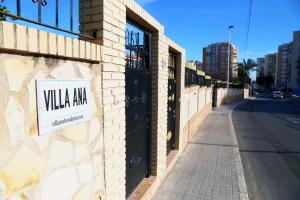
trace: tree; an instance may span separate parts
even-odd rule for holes
[[[258,85],[264,86],[265,88],[270,90],[272,86],[272,85],[274,82],[273,78],[270,76],[259,76],[256,81]]]
[[[243,84],[243,87],[245,87],[245,84],[248,83],[250,84],[251,82],[250,73],[251,71],[255,71],[257,65],[254,60],[250,59],[247,59],[247,62],[244,58],[242,63],[238,63],[238,69],[237,67],[238,73],[238,75],[240,80]]]

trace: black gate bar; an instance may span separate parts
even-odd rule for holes
[[[56,5],[55,6],[56,11],[55,12],[55,25],[51,25],[43,23],[42,22],[42,7],[44,7],[48,5],[47,1],[49,0],[30,0],[34,3],[38,3],[38,21],[22,17],[21,6],[21,0],[16,0],[16,14],[11,13],[4,10],[0,10],[0,14],[4,16],[10,17],[15,20],[19,20],[46,27],[67,33],[89,39],[94,39],[94,37],[87,35],[79,33],[73,32],[73,4],[74,0],[69,0],[70,4],[70,10],[69,8],[70,14],[70,26],[68,31],[68,29],[59,27],[59,0],[55,0]],[[86,0],[78,0],[80,5],[81,1],[83,6],[82,13],[83,13],[82,20],[82,33],[86,32],[85,31],[85,16]],[[3,3],[4,0],[0,0]]]
[[[58,21],[59,21],[58,16],[59,8],[58,7],[59,5],[58,0],[56,0],[56,26],[57,28],[59,24]]]
[[[17,0],[17,16],[20,16],[21,14],[20,4],[20,0]]]

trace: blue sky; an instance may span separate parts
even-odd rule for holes
[[[187,59],[202,60],[202,48],[212,43],[216,42],[227,41],[228,37],[227,29],[230,24],[235,26],[232,32],[232,41],[239,49],[239,58],[240,62],[244,58],[251,58],[255,59],[269,53],[273,53],[277,51],[278,45],[288,42],[292,40],[292,32],[296,30],[300,30],[300,0],[253,0],[252,14],[248,46],[246,55],[245,46],[249,0],[135,0],[140,4],[164,26],[166,35],[186,49],[187,53]],[[48,24],[55,25],[55,0],[47,0],[48,5],[42,8],[42,22]],[[68,29],[70,25],[70,11],[65,9],[69,7],[69,0],[60,0],[59,21],[59,26]],[[31,0],[21,0],[22,16],[30,19],[37,20],[37,3],[33,4]],[[78,5],[75,0],[73,9],[74,17],[73,27],[75,32],[78,32]],[[12,13],[16,13],[16,9],[15,0],[5,0],[1,4],[7,6]],[[27,24],[18,19],[16,23]],[[46,27],[38,27],[41,29],[48,30]],[[72,35],[64,34],[73,37]],[[256,75],[253,72],[252,76]]]
[[[232,32],[232,41],[239,49],[240,53],[239,58],[240,60],[246,57],[254,58],[255,59],[268,53],[276,52],[279,44],[285,43],[292,40],[292,32],[296,30],[300,30],[300,0],[253,0],[252,15],[247,54],[245,54],[245,46],[247,22],[248,8],[249,0],[137,0],[137,2],[159,21],[165,26],[165,31],[166,35],[175,41],[187,50],[187,59],[193,59],[202,60],[202,48],[211,43],[228,40],[227,31],[227,27],[231,24],[235,26]]]
[[[59,0],[59,6],[58,15],[59,27],[65,29],[70,30],[70,0]],[[20,2],[21,12],[21,16],[25,18],[30,20],[37,21],[38,19],[38,3],[33,3],[32,0],[21,0]],[[42,8],[42,23],[50,25],[55,26],[56,19],[55,15],[56,11],[56,0],[45,0],[48,4]],[[73,0],[73,31],[79,33],[79,24],[78,19],[79,7],[78,0]],[[66,35],[70,37],[76,37],[76,36],[51,29],[33,24],[28,23],[17,19],[14,23],[22,24],[23,25],[27,25],[31,27],[35,27],[39,29],[56,33]],[[0,1],[0,5],[5,6],[12,14],[16,14],[16,0],[4,0],[2,4],[1,0]]]

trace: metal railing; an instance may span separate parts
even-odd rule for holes
[[[197,71],[186,67],[185,70],[185,86],[187,87],[193,85],[197,85]]]
[[[194,85],[212,87],[210,86],[214,86],[216,88],[226,87],[226,83],[224,86],[224,82],[221,81],[211,77],[207,75],[207,77],[205,74],[193,69],[186,67],[185,70],[185,87],[189,87]],[[230,82],[230,87],[238,87],[238,86],[231,83]],[[235,86],[232,86],[233,85]]]
[[[38,25],[66,33],[90,39],[95,39],[88,35],[81,34],[79,31],[77,32],[74,31],[74,0],[70,0],[66,5],[66,1],[58,0],[4,0],[0,0],[0,19],[5,17],[9,17],[13,20],[19,20]],[[43,23],[42,14],[43,10],[49,5],[49,1],[50,2],[55,4],[55,16],[47,16],[50,17],[55,17],[55,24]],[[75,3],[78,3],[79,9],[78,8],[78,22],[81,21],[81,32],[84,33],[85,31],[85,20],[86,0],[75,0]],[[24,11],[29,12],[33,11],[33,9],[37,4],[37,16],[34,17],[37,19],[29,19],[28,17],[24,17]],[[63,28],[60,24],[60,17],[69,14],[69,27],[63,26]],[[9,5],[12,9],[8,8],[5,3]],[[64,7],[60,7],[60,4],[64,4]],[[63,8],[63,14],[59,11]],[[26,1],[26,8],[23,7]],[[28,5],[28,3],[32,3],[32,5]]]
[[[193,85],[208,86],[210,82],[211,81],[206,80],[205,77],[205,76],[198,75],[196,70],[191,69],[186,67],[185,70],[185,87],[188,87]]]

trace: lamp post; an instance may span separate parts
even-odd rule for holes
[[[227,73],[227,93],[229,89],[230,70],[230,39],[231,29],[235,27],[231,25],[228,27],[228,58]]]

